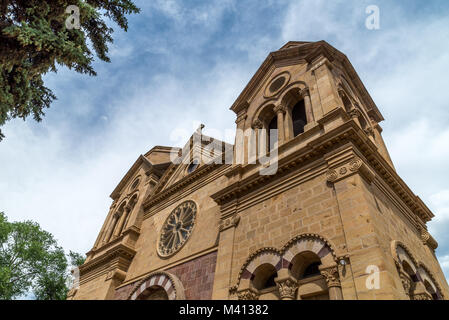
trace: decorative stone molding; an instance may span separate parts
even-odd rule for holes
[[[310,96],[310,92],[309,87],[305,87],[305,88],[299,90],[299,93],[302,98],[306,97],[307,96],[311,97]]]
[[[318,255],[322,261],[326,261],[326,263],[334,263],[336,266],[337,257],[332,245],[324,238],[318,234],[308,233],[304,233],[293,238],[284,245],[280,250],[275,248],[269,247],[261,248],[250,254],[241,268],[238,277],[236,285],[234,287],[238,288],[243,278],[244,279],[250,279],[254,271],[259,265],[260,261],[272,264],[276,269],[287,268],[294,256],[303,251],[311,251]]]
[[[410,298],[411,292],[412,283],[412,279],[402,270],[399,272],[400,276],[401,282],[407,296]]]
[[[355,157],[347,163],[336,168],[329,169],[326,174],[327,182],[334,183],[356,173],[360,174],[367,179],[368,182],[372,182],[375,178],[375,174],[373,170],[372,170],[365,164],[363,160],[357,157]]]
[[[163,258],[167,258],[178,252],[185,244],[189,239],[192,232],[195,226],[197,211],[197,206],[194,201],[189,200],[182,203],[173,210],[167,218],[162,228],[159,240],[157,246],[157,253]]]
[[[226,230],[230,228],[237,227],[237,224],[238,226],[240,220],[240,216],[236,214],[229,217],[228,217],[225,219],[220,221],[219,230],[220,232]]]
[[[238,300],[258,300],[259,296],[259,294],[255,289],[251,288],[243,290],[242,290],[238,292],[237,293]]]
[[[367,127],[369,128],[364,129],[364,132],[369,136],[374,137],[374,131],[372,127]]]
[[[262,129],[263,127],[263,123],[258,119],[257,119],[253,121],[252,126],[253,129]]]
[[[431,295],[426,292],[422,292],[420,293],[414,294],[413,296],[413,300],[433,300]]]
[[[438,242],[433,238],[427,230],[423,229],[421,229],[421,239],[423,244],[428,246],[431,250],[435,251],[436,250],[438,246]]]
[[[329,266],[320,266],[319,268],[321,275],[323,275],[329,288],[334,287],[341,287],[341,285],[339,277],[338,267],[336,264]]]
[[[244,114],[238,115],[237,119],[236,119],[235,123],[238,124],[241,122],[246,120],[247,118],[247,116],[245,112]]]
[[[349,113],[349,114],[351,117],[352,118],[357,118],[361,116],[361,113],[359,109],[353,108],[355,109],[352,109]]]
[[[118,269],[114,269],[114,270],[109,271],[105,280],[106,281],[113,279],[119,280],[120,281],[124,281],[126,277],[126,272],[125,272],[122,270]]]
[[[134,300],[138,299],[141,294],[147,289],[153,287],[159,287],[163,288],[166,292],[169,300],[185,300],[184,288],[181,281],[177,277],[170,273],[163,271],[158,271],[152,273],[137,283],[135,288],[128,297],[128,300]]]
[[[277,114],[282,113],[286,113],[287,109],[285,105],[281,104],[278,105],[273,108],[273,111]]]
[[[280,279],[275,279],[276,284],[278,288],[280,296],[282,300],[294,300],[296,296],[296,290],[298,289],[298,285],[297,281],[293,278],[289,276],[289,277],[284,278]]]

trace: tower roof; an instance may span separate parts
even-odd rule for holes
[[[306,63],[311,63],[320,56],[324,56],[331,62],[335,60],[340,62],[360,93],[361,97],[366,105],[369,115],[379,122],[385,120],[362,82],[347,56],[323,40],[315,42],[299,41],[289,41],[277,51],[271,52],[262,64],[233,104],[230,109],[237,114],[242,110],[247,108],[249,104],[249,99],[258,86],[263,80],[266,74],[275,66],[281,63],[285,65],[287,63],[295,64],[302,60]]]

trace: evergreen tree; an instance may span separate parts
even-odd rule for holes
[[[108,46],[112,41],[113,29],[106,24],[106,17],[112,20],[122,29],[127,31],[128,25],[126,15],[140,12],[131,0],[0,0],[0,126],[12,118],[21,118],[25,120],[31,114],[36,121],[40,121],[44,113],[44,109],[49,107],[56,96],[44,84],[42,76],[50,71],[57,72],[57,65],[65,66],[78,72],[92,76],[96,75],[92,65],[95,53],[102,61],[109,62],[108,51]],[[0,140],[4,137],[0,130]]]

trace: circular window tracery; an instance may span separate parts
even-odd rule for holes
[[[192,173],[197,169],[199,165],[199,161],[195,160],[194,161],[190,163],[187,169],[187,173],[189,174]]]
[[[273,81],[269,88],[269,91],[272,93],[274,93],[280,89],[284,84],[286,80],[287,79],[283,76],[278,78],[274,81]]]
[[[140,182],[140,178],[137,178],[132,184],[130,188],[130,191],[132,191],[136,189]]]
[[[158,246],[158,254],[163,257],[168,257],[174,254],[181,249],[184,244],[186,243],[190,236],[194,227],[197,210],[196,204],[192,201],[186,201],[174,209],[170,214],[163,225]]]

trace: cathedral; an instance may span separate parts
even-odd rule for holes
[[[381,123],[384,118],[346,56],[324,41],[312,42],[291,41],[268,56],[231,107],[236,117],[236,132],[234,145],[203,135],[201,125],[182,148],[157,146],[139,156],[111,194],[113,202],[85,263],[79,267],[79,283],[68,292],[68,299],[137,300],[442,300],[449,298],[449,288],[435,253],[438,244],[426,228],[434,215],[419,197],[415,195],[397,173],[382,137]]]

